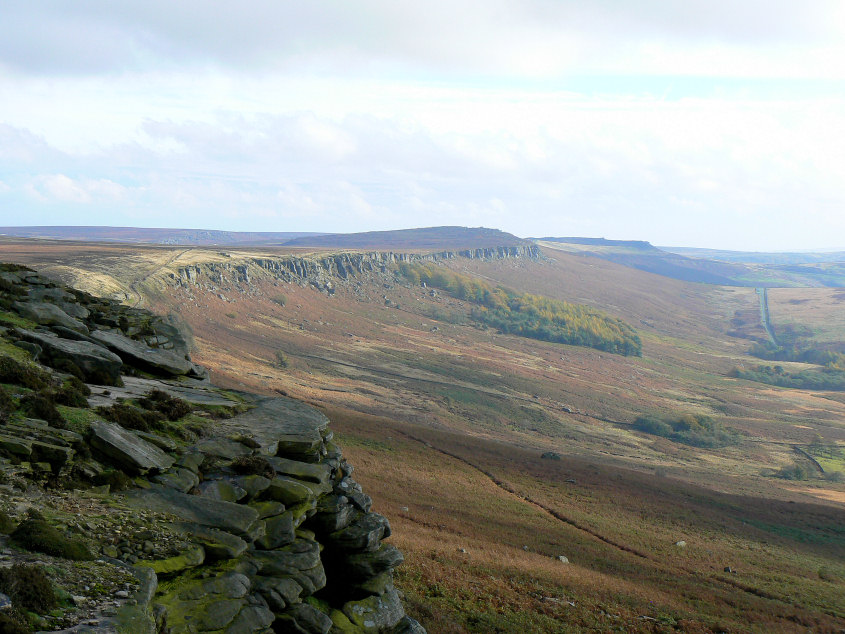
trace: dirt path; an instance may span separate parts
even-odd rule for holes
[[[768,335],[772,343],[776,346],[778,345],[770,320],[770,314],[768,302],[768,288],[755,288],[760,302],[760,313],[761,323]]]
[[[128,283],[129,291],[136,297],[131,307],[136,308],[143,303],[143,296],[139,289],[139,285],[164,268],[168,266],[188,252],[193,251],[195,248],[189,248],[181,251],[166,258],[163,262],[159,262],[145,272],[141,276]]]

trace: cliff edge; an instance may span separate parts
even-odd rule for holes
[[[189,360],[187,339],[177,327],[162,318],[59,285],[22,266],[0,264],[0,631],[151,632],[305,632],[310,633],[425,632],[417,622],[406,616],[393,581],[393,569],[403,562],[401,552],[383,541],[391,535],[388,519],[371,510],[372,501],[355,481],[323,413],[298,401],[220,390],[209,383],[206,372]]]

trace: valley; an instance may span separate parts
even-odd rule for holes
[[[596,257],[523,243],[435,248],[379,246],[368,237],[365,251],[319,246],[177,246],[75,242],[4,237],[0,241],[0,260],[24,264],[81,289],[166,314],[191,328],[194,361],[208,368],[216,386],[298,398],[323,410],[377,510],[392,521],[395,544],[407,555],[397,574],[408,612],[432,632],[559,631],[840,631],[845,624],[845,484],[833,474],[845,471],[837,450],[845,445],[845,399],[842,392],[790,389],[731,377],[734,370],[766,363],[748,354],[755,338],[765,338],[755,287],[707,284],[670,278]],[[413,284],[397,272],[400,262],[423,262],[488,284],[590,307],[629,324],[643,343],[640,357],[504,334],[471,318],[472,304],[439,289]],[[819,344],[842,340],[843,292],[836,288],[769,288],[768,295],[773,331],[801,327]],[[737,433],[736,443],[714,448],[696,447],[634,430],[633,422],[643,415],[705,415]],[[795,481],[774,476],[781,471],[810,461],[796,449],[818,455],[826,473]],[[799,369],[809,364],[784,361],[783,367]]]

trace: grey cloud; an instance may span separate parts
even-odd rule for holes
[[[829,17],[837,8],[837,0],[797,3],[791,0],[696,1],[656,0],[602,0],[594,2],[545,0],[466,0],[462,2],[389,0],[304,2],[261,0],[237,3],[222,0],[136,1],[54,0],[6,0],[0,10],[0,63],[18,71],[48,74],[116,72],[143,70],[172,70],[206,65],[254,70],[269,69],[375,72],[394,72],[403,67],[507,74],[509,61],[526,48],[539,47],[551,58],[573,56],[572,42],[608,59],[646,41],[705,43],[715,40],[745,44],[778,44],[814,45],[836,35]],[[580,59],[589,68],[590,58]]]

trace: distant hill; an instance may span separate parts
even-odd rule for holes
[[[769,253],[754,253],[685,248],[658,248],[644,241],[606,240],[602,238],[550,238],[534,239],[541,245],[561,251],[600,258],[637,269],[684,281],[735,286],[778,287],[845,287],[845,259],[842,253]]]
[[[661,251],[646,241],[632,240],[608,240],[604,238],[574,237],[544,237],[533,239],[539,241],[564,243],[578,245],[595,246],[628,247],[648,251]]]
[[[316,235],[298,238],[286,242],[284,246],[356,249],[445,249],[476,248],[525,245],[530,242],[496,229],[449,226],[423,228],[343,234],[330,234]]]
[[[730,262],[753,263],[777,265],[794,265],[835,262],[845,262],[845,251],[813,252],[755,252],[733,251],[686,247],[665,247],[658,247],[665,251],[693,258],[702,258]]]
[[[205,246],[218,245],[281,244],[292,239],[316,234],[305,232],[243,232],[195,229],[150,228],[87,226],[27,226],[25,227],[0,227],[0,235],[35,238],[81,241],[101,241],[114,242]]]

